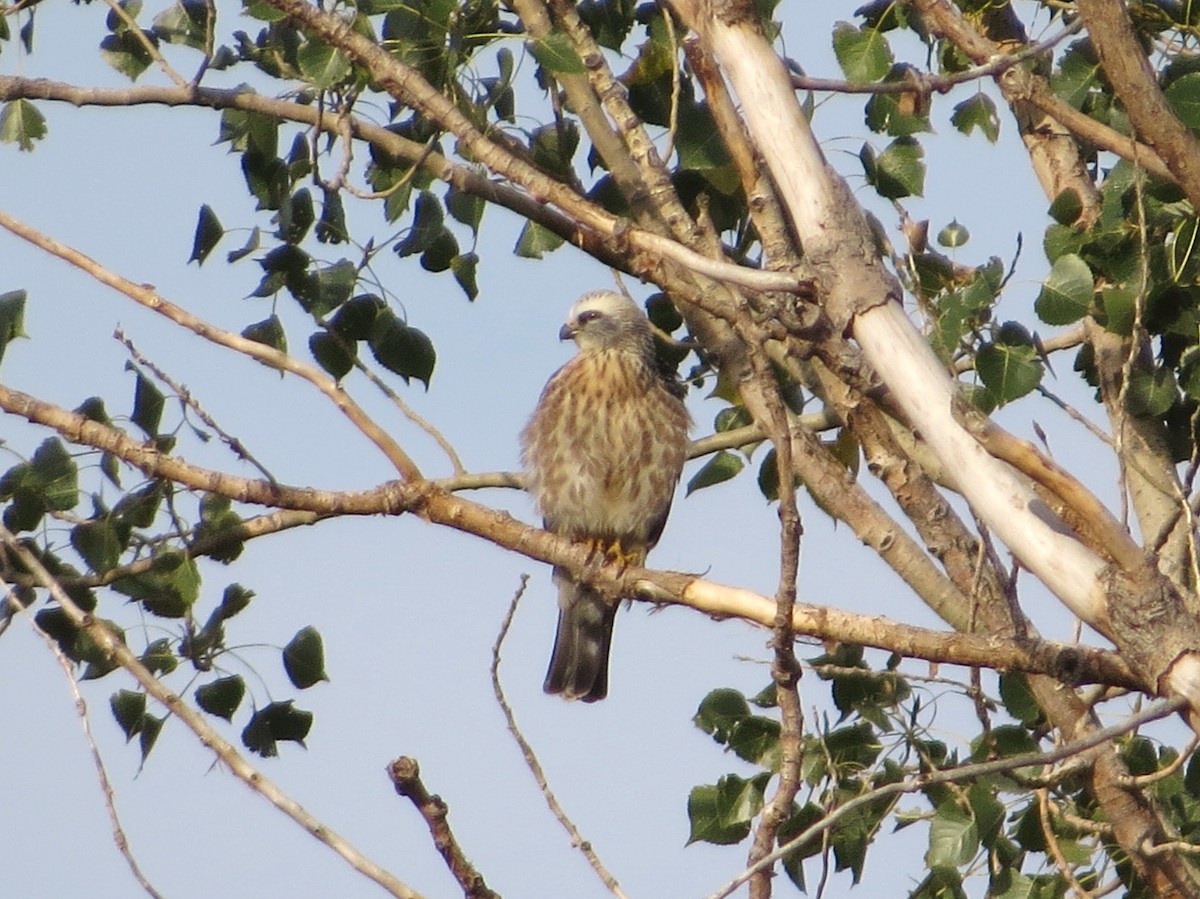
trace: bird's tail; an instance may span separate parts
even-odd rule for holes
[[[552,694],[560,694],[566,699],[593,702],[603,699],[607,694],[609,655],[617,605],[608,603],[592,588],[572,582],[556,569],[555,580],[559,589],[559,617],[553,653],[544,684],[544,692]]]

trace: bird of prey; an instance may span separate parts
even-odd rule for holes
[[[521,438],[528,486],[549,531],[589,544],[597,552],[620,565],[641,565],[662,533],[686,455],[690,420],[676,383],[665,376],[657,365],[651,324],[645,314],[629,300],[613,292],[599,291],[585,294],[572,309],[558,336],[576,341],[579,353],[551,377]],[[556,567],[553,576],[559,592],[559,616],[554,648],[544,686],[545,692],[594,703],[607,695],[609,653],[616,607],[591,587],[572,581],[566,572]]]

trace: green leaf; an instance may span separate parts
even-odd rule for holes
[[[162,481],[153,481],[147,485],[122,497],[113,508],[112,517],[126,525],[136,528],[148,528],[152,526],[164,495],[164,486]]]
[[[849,23],[839,22],[833,31],[833,48],[838,62],[849,81],[857,83],[866,83],[878,81],[888,74],[893,64],[892,52],[882,32],[876,29],[861,30]]]
[[[8,344],[15,339],[28,336],[24,330],[24,314],[27,295],[25,290],[16,290],[0,294],[0,360],[2,360]]]
[[[727,743],[735,727],[751,715],[750,708],[744,695],[739,691],[729,688],[719,688],[711,691],[702,701],[692,720],[697,727],[714,738],[717,742]]]
[[[297,300],[306,311],[314,315],[325,315],[341,306],[348,301],[358,280],[358,270],[349,260],[343,259],[331,264],[317,267],[311,274],[289,279],[289,288]]]
[[[274,702],[263,708],[256,711],[242,733],[243,744],[250,750],[263,757],[274,757],[278,755],[277,741],[288,740],[296,742],[304,747],[304,740],[310,730],[313,718],[312,713],[294,708],[292,700],[282,702]]]
[[[441,203],[431,191],[421,191],[415,202],[413,222],[408,235],[395,246],[395,252],[401,258],[428,250],[446,231]]]
[[[233,617],[247,607],[254,596],[254,592],[236,584],[230,584],[224,591],[222,601],[215,613],[222,621]]]
[[[727,744],[742,760],[773,770],[777,769],[780,757],[780,742],[781,726],[779,722],[767,717],[755,715],[746,718],[735,727]]]
[[[1170,83],[1165,92],[1166,98],[1181,121],[1190,129],[1194,131],[1200,131],[1200,72],[1194,72],[1183,76]]]
[[[316,225],[315,234],[319,242],[329,244],[337,244],[349,241],[343,205],[340,191],[327,189],[324,193],[321,215]]]
[[[423,268],[431,272],[440,272],[445,271],[451,267],[454,259],[459,255],[459,247],[457,241],[452,232],[444,227],[440,234],[421,255],[420,263]]]
[[[193,542],[217,540],[217,546],[206,547],[207,555],[215,561],[227,564],[237,559],[240,555],[244,546],[242,530],[243,523],[240,517],[232,508],[231,502],[228,498],[214,494],[205,494],[200,503],[200,521],[194,532]]]
[[[124,547],[113,525],[109,521],[98,520],[82,523],[73,528],[70,535],[70,542],[94,573],[103,574],[116,567]]]
[[[141,729],[145,715],[146,703],[146,694],[138,691],[131,691],[122,689],[113,694],[110,698],[110,708],[114,717],[124,733],[128,743]]]
[[[286,646],[282,654],[285,670],[293,685],[300,689],[306,689],[320,682],[329,680],[324,668],[324,657],[323,642],[319,632],[313,627],[309,626],[300,630]]]
[[[927,94],[915,89],[911,91],[891,93],[878,93],[871,96],[866,105],[866,123],[871,130],[878,133],[886,133],[894,137],[932,131],[929,119],[929,99]],[[883,82],[890,84],[912,83],[914,72],[911,66],[900,64],[893,67]]]
[[[969,241],[970,235],[969,230],[955,219],[939,231],[936,239],[939,245],[948,248],[955,249],[964,245]]]
[[[319,331],[311,335],[308,342],[310,351],[317,363],[338,382],[353,370],[356,353],[352,344],[348,346],[346,341],[325,331]]]
[[[239,674],[220,678],[197,687],[195,697],[198,706],[207,713],[231,721],[245,694],[245,682]]]
[[[112,585],[115,590],[140,602],[150,612],[161,617],[178,618],[186,616],[199,596],[200,576],[193,559],[179,550],[167,550],[156,555],[149,569],[136,575],[127,575],[117,579]]]
[[[144,376],[140,371],[135,369],[136,376],[134,406],[131,418],[149,437],[153,438],[157,436],[164,408],[165,397],[154,383]]]
[[[315,89],[324,90],[336,85],[348,78],[352,70],[350,58],[342,51],[334,48],[322,41],[314,38],[308,38],[296,52],[297,63],[302,74]]]
[[[160,638],[149,645],[139,658],[142,664],[154,675],[171,674],[178,666],[178,659],[172,650],[170,640],[166,638]]]
[[[1041,320],[1052,325],[1072,324],[1085,316],[1091,308],[1094,292],[1094,286],[1092,273],[1086,262],[1077,254],[1069,253],[1058,257],[1035,302],[1035,311]]]
[[[1083,210],[1082,201],[1077,191],[1073,188],[1065,188],[1053,201],[1048,211],[1051,217],[1061,225],[1070,226],[1076,221]]]
[[[1135,371],[1130,379],[1128,390],[1128,408],[1135,415],[1155,418],[1163,416],[1179,397],[1179,390],[1174,374],[1169,368],[1160,367],[1150,371]]]
[[[478,290],[476,273],[479,258],[474,252],[455,256],[449,264],[456,281],[467,296],[468,300],[473,301],[478,297]]]
[[[400,376],[407,382],[411,377],[420,380],[428,387],[436,362],[436,353],[431,340],[421,331],[408,325],[399,319],[387,308],[379,310],[369,341],[369,346],[376,360],[387,369]]]
[[[280,320],[277,315],[272,315],[266,319],[248,326],[241,332],[241,336],[247,339],[270,347],[282,353],[287,353],[287,338]]]
[[[206,204],[201,207],[195,232],[192,253],[187,262],[196,261],[202,265],[216,245],[224,235],[224,230],[217,216],[210,206]]]
[[[563,245],[563,239],[543,226],[531,220],[527,220],[524,225],[520,234],[514,251],[517,256],[527,258],[542,259],[545,253],[553,251]]]
[[[869,146],[864,144],[860,157],[868,180],[880,195],[888,199],[897,199],[909,196],[923,196],[925,169],[922,146],[912,137],[900,137],[895,140],[877,156]]]
[[[308,188],[301,188],[282,202],[279,207],[277,238],[291,244],[298,244],[304,239],[315,220],[314,206],[311,194]]]
[[[31,483],[38,491],[45,509],[52,511],[68,511],[78,503],[78,468],[62,441],[57,438],[48,438],[39,445],[30,462],[29,471],[33,479]]]
[[[1043,718],[1042,711],[1030,687],[1027,676],[1020,672],[1001,672],[999,680],[999,688],[1000,696],[1006,710],[1011,716],[1027,726],[1037,725]]]
[[[998,405],[1003,405],[1027,394],[1036,388],[1041,381],[1043,373],[1043,363],[1033,345],[1015,345],[987,342],[980,347],[975,360],[976,369],[983,383],[992,394]]]
[[[155,744],[165,721],[165,717],[160,718],[147,713],[143,718],[139,736],[139,746],[143,763],[144,763]]]
[[[725,450],[721,450],[712,456],[698,472],[689,480],[686,490],[687,495],[704,488],[729,480],[737,475],[743,469],[744,464],[740,457]]]
[[[8,102],[0,112],[0,142],[9,143],[17,143],[20,150],[27,152],[33,150],[35,141],[45,138],[47,129],[44,117],[30,101],[22,98]]]
[[[482,197],[467,193],[451,186],[447,192],[444,199],[446,209],[455,220],[469,227],[473,232],[477,232],[484,212],[486,208],[486,202]]]
[[[702,785],[693,788],[688,798],[688,814],[690,825],[689,844],[700,841],[721,845],[728,845],[740,842],[749,834],[752,821],[762,808],[764,790],[770,775],[765,773],[747,780],[730,773],[720,778],[716,785]]]
[[[202,0],[178,0],[154,18],[152,31],[158,37],[168,43],[183,45],[201,51],[205,48],[208,16],[208,8]]]
[[[343,304],[330,321],[330,330],[349,342],[368,340],[374,328],[377,316],[387,307],[381,298],[373,294],[361,294]]]
[[[137,79],[153,62],[151,55],[137,35],[127,29],[118,33],[105,36],[100,43],[100,55],[109,65],[132,81]],[[141,33],[153,43],[157,44],[157,39],[150,31]]]
[[[925,857],[927,868],[946,867],[954,868],[969,863],[978,851],[980,846],[978,830],[973,815],[959,807],[952,797],[939,805],[930,823],[929,847]]]
[[[977,128],[982,132],[989,142],[994,143],[999,139],[1000,120],[994,103],[990,97],[980,91],[975,96],[956,105],[951,117],[951,123],[961,132],[968,135]]]
[[[541,66],[550,72],[562,74],[583,74],[586,70],[582,62],[576,53],[569,37],[563,32],[555,31],[541,39],[527,42],[528,49]]]

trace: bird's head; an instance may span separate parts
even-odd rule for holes
[[[584,295],[572,308],[559,334],[561,340],[574,339],[581,351],[610,350],[614,349],[640,353],[653,352],[653,340],[650,322],[644,313],[630,300],[616,293],[605,291],[596,291]]]

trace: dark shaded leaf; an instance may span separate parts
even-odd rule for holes
[[[406,382],[412,377],[423,382],[427,387],[436,363],[436,353],[432,342],[423,332],[411,327],[396,317],[390,310],[385,308],[377,316],[368,344],[376,360],[390,371],[401,376]]]
[[[353,369],[356,355],[352,345],[348,346],[345,340],[325,331],[319,331],[311,335],[308,342],[310,351],[317,362],[330,376],[339,381]]]
[[[277,741],[290,740],[298,743],[302,746],[311,726],[313,718],[312,713],[294,708],[292,700],[282,702],[275,702],[255,712],[242,734],[243,744],[250,750],[263,757],[274,757],[278,755]]]
[[[282,654],[285,670],[293,685],[300,689],[306,689],[320,682],[329,680],[324,668],[324,657],[323,642],[319,632],[313,627],[309,626],[300,630],[285,647]]]
[[[99,520],[80,524],[71,529],[70,542],[94,573],[102,574],[116,567],[124,547],[113,525],[109,521]]]
[[[110,698],[110,708],[118,724],[126,736],[127,742],[140,732],[145,715],[146,703],[146,694],[138,691],[131,691],[122,689],[113,694]]]
[[[211,207],[206,204],[201,207],[195,232],[192,253],[187,262],[196,261],[202,265],[225,233],[220,221]]]
[[[474,301],[478,295],[476,272],[479,258],[474,252],[455,256],[450,263],[450,267],[455,279],[470,301]]]
[[[245,338],[266,345],[282,353],[287,353],[287,339],[280,319],[274,314],[264,320],[247,326],[240,334]]]
[[[136,424],[151,438],[157,436],[164,408],[164,396],[155,384],[143,375],[140,370],[135,370],[136,378],[132,421]]]
[[[245,682],[239,674],[220,678],[197,687],[195,694],[197,705],[207,713],[231,721],[245,694]]]
[[[24,290],[16,290],[0,294],[0,360],[2,360],[8,344],[15,339],[28,336],[24,330],[24,314],[27,295]]]

